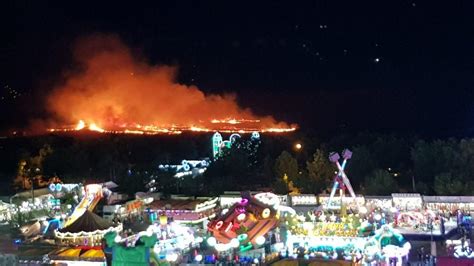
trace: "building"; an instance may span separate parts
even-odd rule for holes
[[[202,223],[204,227],[209,220],[215,217],[219,198],[199,198],[195,199],[185,198],[177,198],[166,200],[156,200],[149,204],[147,210],[150,214],[153,220],[162,215],[166,215],[170,219],[178,223],[197,224]]]

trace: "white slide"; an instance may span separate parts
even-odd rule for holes
[[[93,211],[97,204],[103,196],[102,193],[102,186],[97,184],[90,184],[85,187],[85,195],[76,207],[73,212],[67,219],[64,225],[65,228],[73,223],[87,210]]]

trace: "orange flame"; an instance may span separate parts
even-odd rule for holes
[[[75,130],[83,130],[81,129],[85,128],[85,122],[83,120],[79,120],[79,121],[76,127],[75,126]]]
[[[101,132],[99,133],[104,133],[105,131],[105,130],[99,127],[94,123],[93,123],[91,124],[90,124],[88,128],[89,128],[89,130],[94,131]]]

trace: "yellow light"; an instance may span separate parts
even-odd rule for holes
[[[302,149],[302,144],[301,143],[297,143],[296,145],[295,143],[295,148],[298,150]]]
[[[267,218],[270,216],[271,212],[269,208],[265,208],[262,213],[262,218],[266,219]]]

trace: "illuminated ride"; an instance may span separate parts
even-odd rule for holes
[[[207,169],[210,163],[207,159],[202,159],[204,160],[183,160],[182,159],[181,164],[160,164],[157,168],[161,171],[171,172],[174,173],[174,177],[177,178],[182,178],[188,176],[194,176],[203,174]]]
[[[115,232],[110,232],[105,235],[107,246],[113,248],[113,253],[112,264],[115,265],[169,265],[178,261],[181,253],[188,251],[190,247],[196,247],[203,239],[199,237],[195,237],[195,232],[188,227],[175,222],[169,222],[167,216],[162,215],[159,220],[148,227],[147,230],[127,237],[122,237]],[[199,258],[198,254],[194,256]]]
[[[286,249],[280,250],[283,254],[295,257],[300,256],[307,258],[319,258],[351,261],[355,263],[361,263],[364,265],[380,265],[377,263],[387,263],[391,260],[396,262],[396,265],[402,265],[403,261],[407,259],[411,246],[398,231],[392,228],[388,225],[384,225],[379,229],[371,232],[372,236],[365,236],[364,231],[369,230],[370,225],[366,223],[361,223],[357,229],[351,226],[352,221],[338,222],[329,222],[321,224],[314,224],[301,221],[297,221],[301,225],[300,229],[292,227],[290,223],[285,245]]]
[[[346,148],[342,153],[343,161],[341,165],[339,162],[340,156],[337,152],[332,152],[329,157],[329,160],[337,166],[338,170],[337,174],[334,178],[334,182],[329,199],[327,203],[327,208],[330,208],[337,189],[340,188],[340,198],[342,203],[345,193],[346,189],[348,190],[354,202],[356,202],[356,196],[353,189],[351,184],[344,170],[346,166],[347,162],[352,156],[352,152]]]
[[[87,210],[71,224],[59,230],[55,231],[56,244],[62,247],[48,253],[48,257],[53,264],[78,265],[97,265],[103,266],[107,265],[105,254],[102,248],[102,241],[106,233],[112,232],[116,233],[122,231],[122,224],[115,224],[95,214],[88,210]]]
[[[364,247],[364,260],[366,263],[383,262],[389,265],[391,260],[395,260],[396,265],[402,265],[404,261],[408,261],[408,255],[411,248],[411,244],[405,240],[403,236],[396,230],[392,228],[388,225],[384,225],[376,231],[374,236],[368,241]]]
[[[241,135],[234,133],[230,135],[228,140],[223,140],[223,139],[222,135],[218,132],[213,133],[212,142],[212,154],[215,161],[219,156],[221,156],[224,150],[226,149],[230,149],[235,142],[241,138]],[[257,141],[260,139],[260,135],[258,131],[254,131],[252,132],[251,133],[251,141]]]
[[[144,235],[140,235],[137,240],[138,244],[131,247],[126,246],[122,241],[121,243],[121,237],[115,232],[110,232],[104,236],[106,243],[107,247],[112,248],[112,265],[117,266],[125,266],[132,265],[137,266],[162,265],[154,255],[151,251],[153,247],[157,241],[157,236],[152,234]]]
[[[113,232],[117,233],[122,231],[122,224],[116,224],[99,216],[92,212],[102,197],[102,185],[96,184],[92,184],[85,187],[85,194],[83,198],[66,221],[63,228],[54,231],[56,244],[64,247],[51,251],[48,255],[52,263],[63,263],[67,265],[106,265],[105,255],[102,249],[102,241],[105,234],[109,232]]]
[[[89,184],[91,185],[86,185],[85,190],[85,194],[81,201],[75,208],[71,215],[67,219],[64,225],[65,228],[75,222],[78,218],[86,212],[86,210],[93,211],[100,200],[103,196],[102,185],[98,184]]]
[[[240,248],[241,251],[251,250],[253,246],[258,246],[263,245],[266,241],[265,235],[279,224],[279,212],[278,210],[279,200],[277,196],[271,193],[261,193],[253,196],[248,193],[242,193],[242,200],[232,206],[215,219],[208,223],[208,231],[212,233],[212,237],[207,238],[207,242],[210,246],[214,246],[217,251],[225,251],[232,248]]]

